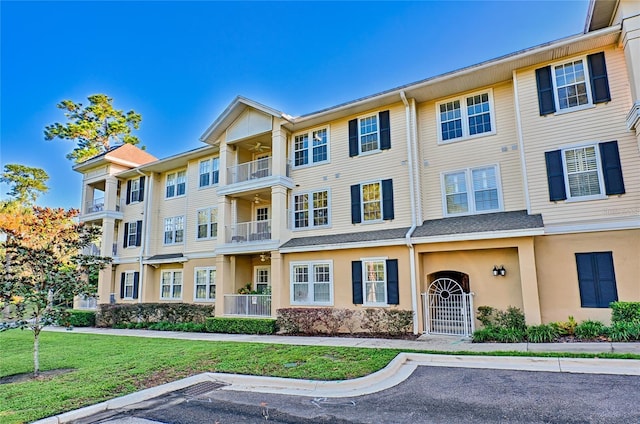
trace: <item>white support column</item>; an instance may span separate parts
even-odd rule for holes
[[[282,119],[274,119],[272,134],[272,159],[273,175],[286,176],[288,158],[287,157],[287,149],[288,133],[285,129],[281,127]]]
[[[288,284],[288,280],[286,270],[284,270],[284,261],[278,249],[270,252],[271,260],[271,300],[272,298],[271,312],[272,316],[276,317],[276,310],[288,306],[289,302],[287,298],[285,289]]]
[[[271,189],[271,205],[272,209],[271,228],[271,238],[274,240],[284,240],[287,233],[287,189],[282,186],[273,186]]]

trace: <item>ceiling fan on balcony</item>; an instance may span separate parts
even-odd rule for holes
[[[254,204],[259,204],[265,202],[265,200],[261,198],[258,194],[255,194],[253,201]]]
[[[249,149],[252,151],[257,152],[262,152],[267,151],[271,149],[271,147],[267,145],[265,145],[261,142],[256,142],[256,144],[255,145],[250,147]]]

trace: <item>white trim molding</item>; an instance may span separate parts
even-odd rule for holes
[[[637,100],[632,106],[627,116],[626,120],[627,128],[630,130],[636,130],[636,132],[640,132],[640,100]]]

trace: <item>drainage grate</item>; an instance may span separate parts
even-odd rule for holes
[[[209,382],[203,382],[195,384],[184,389],[180,392],[187,397],[195,398],[212,391],[217,390],[228,385],[228,384],[220,382],[214,381]]]

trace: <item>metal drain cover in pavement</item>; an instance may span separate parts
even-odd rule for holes
[[[227,386],[228,384],[220,382],[214,381],[208,381],[206,382],[197,383],[184,389],[180,391],[184,396],[192,398],[196,398],[202,395],[221,388]]]

